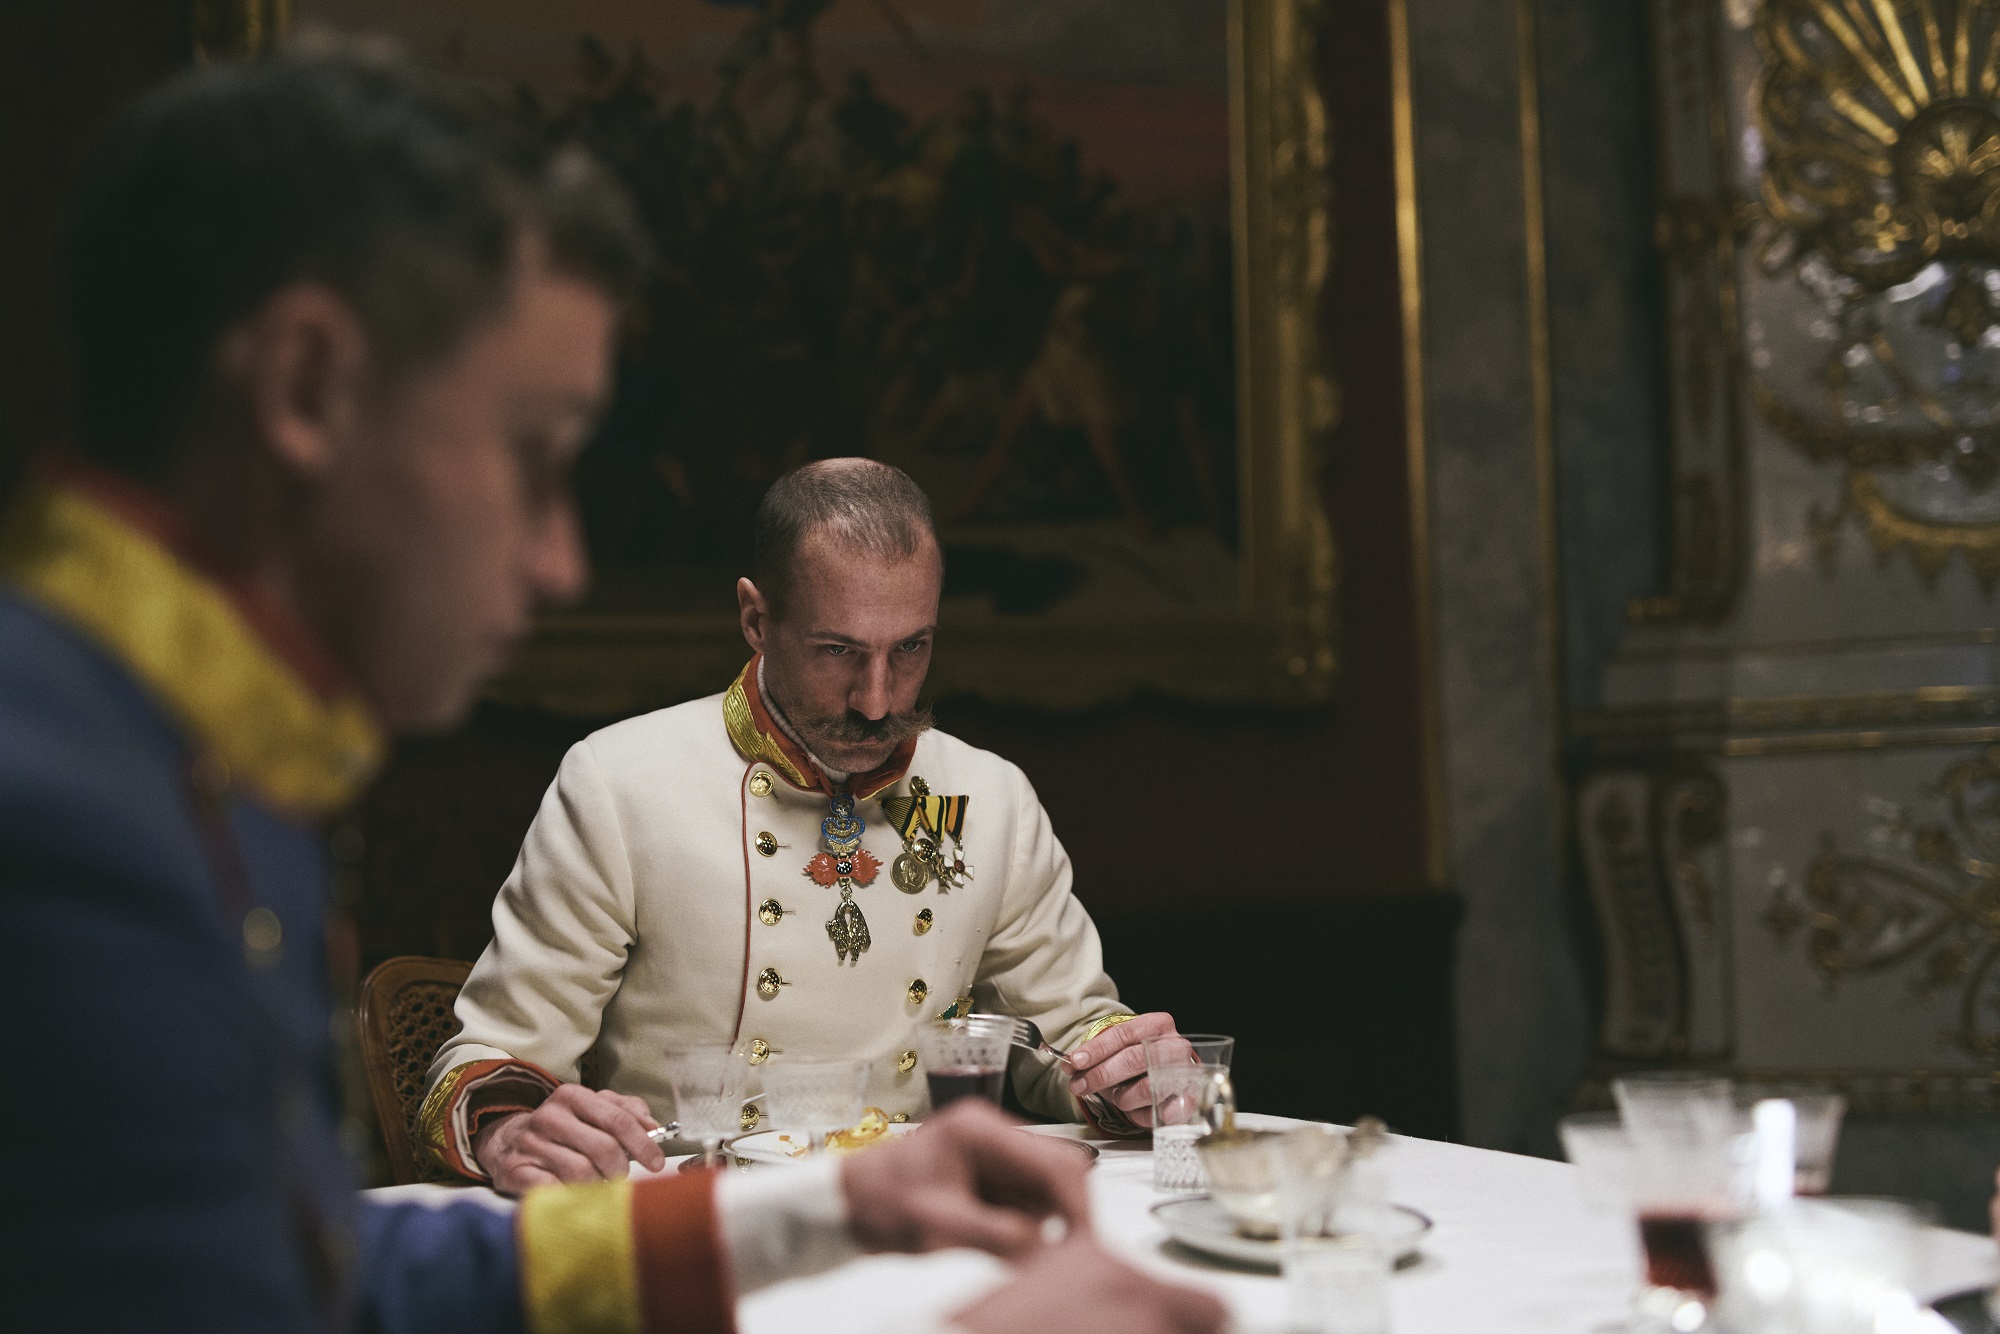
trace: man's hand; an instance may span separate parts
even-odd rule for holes
[[[1020,1131],[1016,1121],[987,1104],[967,1098],[929,1119],[917,1132],[847,1157],[840,1166],[853,1235],[865,1250],[925,1251],[958,1246],[975,1247],[1007,1258],[1022,1255],[1042,1245],[1044,1219],[1062,1218],[1073,1237],[1089,1231],[1089,1206],[1085,1175],[1089,1161],[1072,1146]]]
[[[1146,1076],[1146,1061],[1142,1040],[1177,1032],[1172,1015],[1162,1012],[1152,1012],[1111,1027],[1070,1053],[1071,1093],[1078,1098],[1098,1093],[1137,1125],[1145,1128],[1152,1125],[1151,1092]]]
[[[1223,1328],[1228,1313],[1220,1302],[1204,1293],[1159,1282],[1113,1259],[1089,1237],[1074,1236],[1059,1245],[1048,1247],[1019,1267],[1011,1281],[953,1316],[953,1327],[971,1334],[1016,1334],[1024,1330],[1088,1329],[1093,1334],[1213,1334]]]
[[[625,1177],[632,1159],[651,1171],[665,1167],[666,1157],[645,1132],[657,1125],[644,1102],[635,1096],[591,1089],[572,1083],[561,1085],[534,1111],[513,1114],[482,1126],[474,1140],[474,1156],[499,1191],[513,1196],[542,1184]]]

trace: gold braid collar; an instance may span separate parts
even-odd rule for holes
[[[125,667],[186,730],[192,743],[272,806],[301,816],[322,817],[351,802],[376,771],[385,753],[385,741],[365,706],[352,693],[324,700],[249,624],[220,587],[175,556],[165,545],[78,487],[42,481],[31,488],[0,530],[0,579],[96,641]]]

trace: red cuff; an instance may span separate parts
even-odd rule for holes
[[[531,1110],[561,1085],[559,1080],[533,1063],[511,1058],[469,1062],[447,1071],[426,1098],[417,1120],[423,1150],[447,1170],[473,1181],[487,1182],[490,1178],[473,1157],[472,1141],[481,1123],[503,1113]]]
[[[701,1171],[635,1182],[632,1200],[634,1251],[643,1328],[649,1331],[673,1330],[677,1334],[734,1334],[734,1307],[713,1199],[715,1174]]]

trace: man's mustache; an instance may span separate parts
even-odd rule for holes
[[[808,740],[820,740],[845,745],[888,743],[893,746],[918,737],[934,725],[933,713],[928,705],[920,704],[907,711],[890,713],[879,719],[871,719],[855,710],[808,719],[802,729]]]

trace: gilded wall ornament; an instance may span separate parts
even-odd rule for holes
[[[1767,276],[1794,278],[1803,301],[1787,319],[1751,329],[1752,395],[1764,422],[1814,460],[1844,464],[1848,474],[1839,508],[1813,517],[1824,554],[1837,549],[1837,534],[1851,520],[1864,525],[1879,556],[1907,549],[1925,579],[1937,578],[1954,554],[1963,554],[1990,591],[2000,565],[2000,210],[2000,0],[1766,0],[1756,19],[1764,70],[1755,92],[1756,130],[1741,150],[1756,174],[1760,206],[1750,225],[1752,249]]]
[[[240,59],[268,50],[286,37],[293,21],[291,0],[190,0],[188,7],[188,30],[192,53],[197,61]]]
[[[1980,1060],[2000,1060],[2000,811],[2000,745],[1948,768],[1935,787],[1942,818],[1927,822],[1912,819],[1899,807],[1891,807],[1870,838],[1879,848],[1867,854],[1841,852],[1830,833],[1822,836],[1822,849],[1806,867],[1803,898],[1786,888],[1775,895],[1763,915],[1764,926],[1781,946],[1803,933],[1804,954],[1831,990],[1843,976],[1907,971],[1911,991],[1920,998],[1955,988],[1960,994],[1958,1024],[1938,1034],[1942,1042]]]

